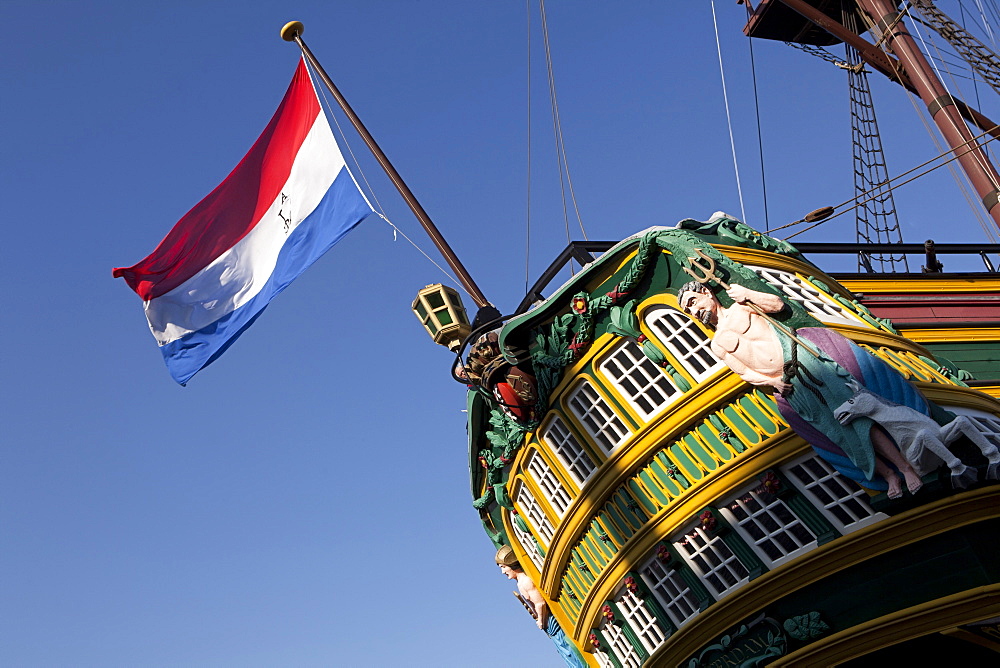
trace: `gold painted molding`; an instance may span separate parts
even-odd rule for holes
[[[927,292],[936,293],[946,292],[963,293],[987,293],[1000,291],[1000,279],[988,278],[955,278],[938,280],[914,277],[907,277],[904,283],[899,278],[875,279],[870,278],[846,279],[839,281],[844,287],[855,293],[861,293],[865,295],[874,295],[886,293],[898,294]]]
[[[616,553],[595,580],[584,600],[573,635],[579,641],[585,637],[605,600],[611,595],[621,579],[643,561],[656,544],[694,520],[697,512],[721,498],[733,493],[766,470],[806,452],[810,447],[789,429],[741,454],[741,458],[735,459],[703,479],[701,486],[682,496],[672,505],[652,518],[632,536],[625,548]]]
[[[779,658],[767,665],[776,667],[813,666],[834,666],[884,647],[932,633],[943,631],[961,625],[1000,615],[1000,583],[968,590],[900,610],[820,639],[797,651]]]
[[[1000,486],[990,485],[914,508],[831,541],[794,560],[764,574],[711,606],[674,634],[653,656],[650,665],[679,665],[713,639],[744,619],[789,594],[842,570],[897,548],[964,526],[1000,516]],[[796,665],[832,665],[827,663],[802,663]],[[980,619],[992,616],[984,613]]]
[[[963,327],[924,329],[908,329],[905,324],[901,324],[896,328],[907,338],[920,343],[952,342],[959,343],[966,343],[974,341],[1000,341],[1000,328],[979,328]]]

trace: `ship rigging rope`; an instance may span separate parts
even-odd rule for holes
[[[550,98],[557,155],[557,160],[559,164],[559,173],[565,224],[568,244],[570,242],[569,223],[564,182],[563,181],[563,171],[565,171],[565,181],[568,186],[574,209],[581,231],[585,240],[589,240],[583,224],[572,183],[568,161],[566,154],[556,93],[554,73],[552,62],[549,35],[544,0],[539,0],[540,13]]]
[[[762,197],[764,214],[765,231],[770,233],[768,203],[766,187],[765,165],[762,138],[757,81],[753,45],[754,39],[748,39],[749,52],[754,96],[754,103],[761,176]],[[752,10],[748,1],[745,5],[748,23],[752,16]]]
[[[526,171],[526,225],[525,254],[525,294],[529,291],[530,271],[531,208],[531,0],[525,0],[526,9],[527,75],[526,105],[527,109],[526,138],[526,154],[527,158]]]
[[[916,22],[914,22],[915,31],[923,47],[923,53],[928,54],[928,58],[947,94],[951,96],[955,97],[936,62],[929,55],[931,51],[924,37],[924,33]],[[991,166],[984,156],[975,151],[975,147],[972,148],[972,157],[990,180],[994,189],[1000,190],[1000,181],[997,180]],[[969,131],[968,126],[963,123],[962,128],[957,124],[950,114],[945,114],[944,117],[956,132]]]
[[[970,192],[970,186],[953,164],[949,164],[948,169],[957,185],[971,211],[990,242],[995,242],[996,238],[993,231],[994,227],[985,218],[982,213],[982,209]],[[911,102],[922,121],[930,137],[939,151],[943,150],[937,134],[932,131],[913,95],[907,91]],[[941,51],[936,41],[929,37],[925,42],[922,32],[917,28],[918,35],[924,44],[925,55],[931,58],[930,50],[926,43],[929,42],[940,55]],[[956,89],[961,89],[947,61],[942,56],[940,60]],[[935,32],[935,27],[926,23],[911,15],[913,19],[917,20],[923,25]],[[981,75],[985,77],[984,73],[973,67],[972,73]],[[940,79],[944,79],[936,64],[934,66]],[[988,148],[984,148],[985,155],[993,157]],[[976,95],[978,104],[978,87],[976,87]],[[996,90],[995,85],[991,84],[992,89]],[[995,63],[995,57],[989,60]],[[973,78],[974,86],[976,80]],[[958,53],[959,58],[963,57]]]
[[[954,164],[950,160],[947,164],[948,170],[958,189],[977,222],[984,232],[987,239],[992,242],[995,238],[991,227],[984,218],[981,208],[970,193],[971,185],[964,176],[964,172],[960,173]],[[920,119],[928,135],[938,152],[943,155],[949,152],[942,143],[939,133],[934,131],[926,117],[926,107],[922,104],[918,104],[918,99],[916,95],[906,90],[907,96],[915,113]],[[869,30],[874,30],[874,24],[867,15],[862,14],[863,18],[867,21]],[[926,56],[930,59],[931,55],[927,52]]]
[[[997,178],[994,170],[987,157],[989,149],[983,148],[982,152],[975,151],[972,146],[972,156],[984,173],[990,180],[991,184],[995,190],[1000,190],[1000,182]],[[954,96],[939,68],[932,58],[931,64],[945,89],[947,94]],[[930,49],[924,37],[924,33],[919,26],[915,26],[917,34],[923,46],[924,53],[930,54]],[[956,131],[960,129],[950,115],[946,115],[952,126]],[[980,223],[989,238],[992,239],[992,235],[982,220]],[[968,126],[963,124],[962,129],[968,131]],[[976,205],[970,202],[970,206],[977,210]],[[952,77],[952,81],[957,88],[957,83]],[[945,67],[947,71],[947,65]]]
[[[980,144],[974,142],[985,135],[990,131],[984,131],[984,132],[967,140],[955,147],[954,151],[956,151],[965,145],[972,144],[966,150],[956,154],[951,158],[901,183],[893,185],[890,189],[891,190],[906,184],[942,166],[949,165],[949,169],[953,170],[951,163],[958,158],[971,152],[975,152],[985,146],[995,138],[991,137]],[[791,239],[843,214],[853,210],[863,204],[875,198],[870,196],[868,199],[856,202],[855,206],[841,211],[818,222],[806,228],[800,230],[786,237],[785,240]],[[966,198],[989,239],[993,238],[992,232],[979,215],[978,210],[965,192],[964,186],[956,175],[956,179],[959,183],[959,186]],[[994,187],[1000,189],[1000,186],[990,172],[988,164],[984,165],[984,160],[983,156],[977,153],[973,153],[973,157],[990,177],[993,182]],[[946,155],[950,151],[946,150],[941,152],[936,156],[927,161],[896,177],[896,179],[900,178]],[[876,29],[870,17],[862,11],[861,14],[862,18],[867,22],[869,30],[876,32]],[[872,189],[857,196],[860,197],[890,183],[895,179],[890,179],[882,184],[878,184]],[[942,84],[950,96],[951,93],[946,82],[944,82],[939,69],[932,63],[939,76],[942,80]],[[776,228],[776,230],[782,229],[806,222],[805,220],[801,220]],[[929,127],[927,129],[939,150],[941,147],[934,134]],[[924,45],[925,52],[929,53],[921,31],[917,27],[917,32]],[[954,129],[959,130],[953,119],[948,116],[946,116]],[[852,200],[848,200],[832,208],[835,210]],[[883,42],[881,45],[883,51],[888,51],[887,46]],[[911,103],[915,104],[911,97]],[[968,131],[967,125],[964,129]]]
[[[931,163],[942,158],[953,150],[947,149],[941,153],[922,163],[864,192],[857,195],[856,197],[863,197],[872,193],[898,179],[902,178]],[[906,184],[956,160],[961,156],[996,139],[991,136],[982,143],[969,148],[962,152],[952,156],[947,160],[924,171],[902,182],[891,185],[891,190]],[[805,232],[848,212],[874,198],[860,200],[853,206],[838,212],[831,216],[797,232],[784,239],[786,240]],[[774,228],[772,232],[778,231],[808,222],[803,219]],[[957,148],[969,143],[978,141],[991,131],[985,131],[980,134],[961,144]],[[831,208],[836,210],[855,201],[855,197],[853,197]],[[1000,129],[999,125],[990,130]]]
[[[746,223],[746,215],[737,158],[729,104],[726,84],[718,26],[715,8],[714,0],[711,0],[711,9],[715,31],[721,79],[728,127],[734,166],[738,194],[740,202],[742,220]]]
[[[397,232],[429,261],[443,273],[457,288],[461,290],[474,301],[474,297],[465,289],[464,285],[438,263],[389,219],[384,213],[384,209],[379,200],[375,191],[371,186],[360,165],[335,114],[325,86],[317,86],[314,70],[308,60],[306,64],[313,82],[314,90],[319,91],[323,98],[324,109],[328,111],[327,116],[332,119],[343,144],[347,149],[356,168],[377,206],[375,214],[389,225],[393,230],[395,241]]]

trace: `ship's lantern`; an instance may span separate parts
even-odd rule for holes
[[[455,351],[469,335],[471,330],[466,311],[456,290],[441,284],[432,284],[419,291],[412,305],[412,310],[435,342]]]

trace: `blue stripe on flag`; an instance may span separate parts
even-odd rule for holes
[[[200,330],[188,334],[160,347],[171,377],[184,386],[197,372],[214,362],[255,320],[263,311],[271,300],[345,235],[373,211],[359,191],[348,170],[343,168],[315,210],[301,222],[291,234],[279,252],[274,270],[259,293],[239,308]]]

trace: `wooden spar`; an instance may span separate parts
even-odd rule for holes
[[[856,0],[858,7],[864,10],[879,29],[886,32],[882,40],[898,59],[892,58],[804,0],[777,0],[837,38],[854,47],[864,61],[920,97],[927,106],[929,113],[980,197],[983,205],[996,225],[1000,228],[1000,176],[983,150],[976,141],[963,119],[967,120],[994,137],[998,136],[998,126],[980,113],[949,94],[921,53],[900,19],[895,3],[884,0]],[[966,144],[972,149],[958,153]]]
[[[492,306],[448,244],[425,211],[361,121],[302,39],[303,23],[296,21],[285,24],[281,31],[281,37],[286,41],[294,41],[300,48],[304,56],[312,66],[335,99],[413,212],[464,288],[470,295],[480,309]]]
[[[918,94],[927,106],[929,114],[950,146],[993,220],[1000,228],[1000,176],[983,149],[979,147],[955,103],[945,87],[938,79],[907,30],[896,8],[896,3],[883,0],[858,0],[858,5],[867,13],[878,28],[884,32],[883,39],[887,47],[899,58]],[[959,147],[968,143],[973,150],[959,153]]]

